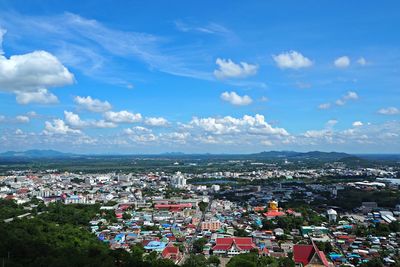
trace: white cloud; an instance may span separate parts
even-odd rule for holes
[[[269,99],[265,96],[263,96],[258,100],[261,102],[268,102]]]
[[[332,140],[334,133],[334,127],[338,122],[338,120],[332,119],[326,122],[324,129],[318,130],[309,130],[304,133],[303,136],[309,139],[322,139],[328,142],[332,142]]]
[[[347,100],[357,100],[358,98],[358,94],[356,92],[350,91],[343,97]]]
[[[103,120],[81,120],[81,119],[78,114],[76,114],[72,112],[64,111],[65,120],[67,124],[73,127],[78,128],[90,127],[95,128],[114,128],[118,125],[112,122],[108,122]]]
[[[21,115],[17,116],[16,115],[16,120],[21,123],[28,123],[30,120],[31,119],[27,116]]]
[[[341,56],[343,57],[340,57],[334,60],[334,65],[339,68],[345,68],[349,66],[350,65],[350,61],[349,57],[345,56]]]
[[[394,107],[386,107],[388,108],[383,108],[379,110],[378,111],[379,114],[386,115],[393,115],[400,114],[400,110],[398,108]]]
[[[205,25],[197,26],[199,25],[192,25],[187,23],[180,20],[175,20],[175,25],[177,29],[178,30],[182,32],[195,32],[202,33],[206,34],[219,35],[231,38],[235,37],[234,36],[234,34],[228,29],[222,25],[215,23],[212,22]]]
[[[216,63],[219,67],[220,68],[216,70],[215,69],[214,74],[218,79],[233,78],[243,78],[254,75],[257,73],[258,67],[257,65],[250,64],[245,62],[241,62],[238,64],[234,63],[231,59],[225,59],[217,58]]]
[[[76,114],[72,112],[64,111],[64,114],[66,123],[73,127],[78,127],[78,128],[87,126],[87,123],[81,120],[78,114]]]
[[[4,54],[2,47],[3,40],[3,36],[5,35],[7,31],[4,29],[0,27],[0,56]]]
[[[359,127],[363,126],[363,123],[360,121],[354,121],[352,124],[353,127]]]
[[[48,121],[45,122],[45,128],[44,133],[48,135],[56,134],[60,135],[73,134],[81,134],[81,131],[79,130],[70,128],[63,120],[59,119],[54,119],[52,123]]]
[[[152,133],[152,130],[142,126],[134,126],[136,127],[127,128],[123,130],[124,133],[129,135],[138,134],[145,134]]]
[[[273,143],[269,140],[264,140],[260,142],[262,143],[260,144],[267,146],[273,146]]]
[[[124,110],[117,112],[109,111],[105,113],[104,114],[105,119],[108,121],[110,121],[116,123],[131,123],[138,122],[142,120],[142,115],[139,113],[134,114],[125,110]]]
[[[328,109],[332,106],[331,105],[330,103],[325,103],[321,104],[317,107],[320,109]]]
[[[322,130],[309,130],[304,133],[304,136],[307,138],[314,138],[318,139],[323,138],[331,138],[332,134],[333,136],[333,132],[332,130],[324,129]]]
[[[367,60],[363,57],[360,57],[357,61],[358,64],[362,66],[364,66],[368,64]]]
[[[39,89],[36,91],[31,91],[23,92],[19,91],[15,92],[16,94],[16,99],[17,103],[22,104],[28,104],[32,103],[43,104],[55,104],[59,102],[58,97],[51,93],[46,89],[42,88],[43,89]]]
[[[85,97],[77,96],[74,98],[74,102],[80,107],[84,109],[88,110],[92,112],[98,112],[102,113],[111,110],[112,106],[111,105],[108,101],[102,101],[98,99],[94,99],[90,96]]]
[[[357,93],[352,91],[348,91],[346,94],[339,99],[338,98],[335,102],[336,105],[341,106],[345,105],[349,100],[357,100],[359,97]]]
[[[254,135],[276,135],[287,136],[288,132],[282,128],[275,128],[266,122],[263,115],[256,114],[255,116],[246,115],[241,118],[236,118],[228,116],[221,118],[207,117],[209,118],[200,118],[194,117],[191,121],[187,127],[194,129],[199,129],[203,131],[217,135],[235,134],[242,134],[244,133]]]
[[[56,96],[48,92],[46,88],[59,87],[72,84],[74,80],[73,74],[68,71],[55,56],[45,51],[35,51],[30,53],[19,55],[14,55],[8,58],[5,57],[3,51],[0,49],[0,91],[15,93],[17,96],[17,102],[21,104],[36,103],[46,104],[58,102]],[[2,42],[5,31],[1,29],[0,34],[0,42]]]
[[[128,135],[129,139],[130,140],[136,143],[142,143],[153,142],[157,140],[158,138],[159,137],[152,133],[152,130],[141,126],[135,126],[137,127],[128,128],[123,130],[123,133],[127,135]]]
[[[286,69],[288,68],[293,69],[297,69],[309,67],[313,65],[313,62],[309,59],[301,54],[301,53],[295,51],[291,51],[289,52],[285,52],[278,55],[274,55],[272,56],[278,67],[282,69]]]
[[[90,121],[90,126],[94,128],[114,128],[118,126],[118,125],[112,122],[110,122],[103,120],[97,120],[93,121]]]
[[[22,135],[23,133],[24,132],[20,129],[16,129],[15,134],[18,135]]]
[[[328,120],[326,124],[326,127],[330,128],[331,127],[335,126],[338,122],[338,120],[332,119],[333,120]]]
[[[34,111],[29,111],[28,113],[27,111],[27,116],[31,118],[37,117],[39,115]]]
[[[16,35],[22,35],[28,39],[32,39],[36,42],[44,42],[55,51],[62,61],[69,66],[79,69],[85,74],[104,81],[124,87],[132,82],[125,77],[132,76],[132,70],[128,68],[116,68],[110,67],[118,64],[118,57],[127,60],[138,60],[146,64],[149,68],[173,75],[209,80],[214,79],[210,73],[199,70],[198,62],[206,64],[206,60],[193,44],[189,50],[187,46],[171,50],[166,44],[164,36],[159,36],[142,32],[124,31],[106,26],[99,21],[66,12],[58,15],[44,16],[32,16],[22,15],[15,12],[0,12],[0,24]]]
[[[232,104],[232,105],[243,106],[251,104],[253,100],[247,95],[241,96],[236,93],[237,92],[231,91],[233,92],[223,92],[220,97],[221,97],[221,99]]]
[[[168,120],[162,117],[147,117],[144,122],[146,125],[153,126],[165,126],[169,125],[169,124]]]
[[[320,130],[311,130],[307,131],[303,134],[304,140],[301,135],[297,137],[297,143],[305,145],[313,145],[325,147],[330,144],[337,151],[340,144],[346,147],[356,144],[360,144],[381,149],[384,147],[390,148],[395,147],[400,147],[400,141],[398,133],[400,130],[400,123],[397,121],[392,121],[381,124],[375,124],[367,123],[365,124],[359,121],[355,121],[352,128],[339,131],[335,131],[327,128]]]

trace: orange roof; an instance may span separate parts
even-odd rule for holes
[[[265,213],[264,212],[264,216],[269,217],[275,217],[284,216],[285,214],[284,212],[276,211],[269,211]]]

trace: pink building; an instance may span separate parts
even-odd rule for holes
[[[219,230],[221,227],[221,222],[219,221],[206,221],[201,223],[201,229],[204,230],[208,230],[213,232]]]

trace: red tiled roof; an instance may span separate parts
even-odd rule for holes
[[[169,246],[165,247],[162,253],[162,257],[164,258],[168,258],[170,255],[171,254],[177,255],[179,252],[179,248],[174,246]]]
[[[293,247],[293,251],[294,261],[297,263],[301,263],[306,266],[315,252],[315,250],[313,246],[311,245],[294,245]]]
[[[325,252],[320,251],[314,243],[311,245],[294,245],[293,250],[294,261],[297,263],[302,263],[303,265],[304,266],[308,264],[314,255],[314,254],[318,254],[317,255],[323,264],[324,266],[329,267],[329,263],[324,253]]]
[[[265,213],[264,212],[264,216],[269,217],[277,217],[285,215],[285,213],[284,212],[276,211],[269,211]]]
[[[319,256],[322,261],[325,267],[326,266],[328,267],[329,265],[329,263],[324,253],[325,252],[319,251],[318,252]]]
[[[216,240],[216,244],[213,248],[213,250],[229,250],[232,246],[234,244],[236,245],[238,249],[243,250],[250,250],[256,247],[252,240],[252,238],[248,237],[234,237],[232,238],[217,238]]]
[[[185,208],[192,208],[192,204],[190,203],[183,203],[181,204],[156,204],[155,207],[157,209],[172,209],[176,208],[180,209]]]

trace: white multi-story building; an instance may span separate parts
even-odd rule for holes
[[[186,179],[184,175],[180,172],[176,172],[176,174],[171,177],[171,186],[177,188],[185,188],[186,186]]]

